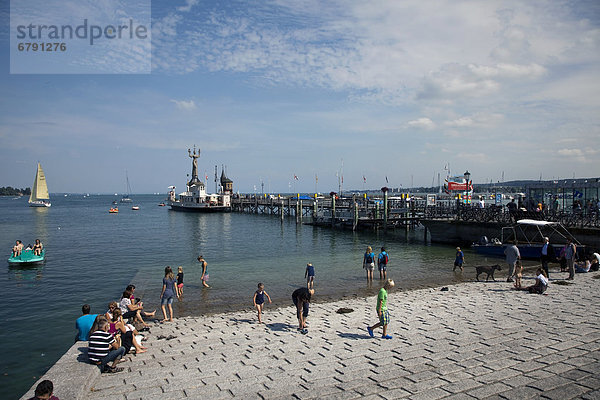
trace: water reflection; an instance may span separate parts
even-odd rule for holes
[[[34,207],[34,214],[35,238],[31,238],[33,244],[36,239],[40,239],[44,246],[50,243],[50,238],[48,232],[48,218],[49,208],[43,207]]]
[[[41,265],[26,266],[14,265],[9,265],[8,270],[8,280],[22,281],[23,283],[41,281],[43,277],[43,264]]]

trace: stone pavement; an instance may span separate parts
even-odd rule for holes
[[[392,321],[388,329],[393,339],[370,338],[365,327],[376,322],[375,298],[342,300],[332,303],[313,302],[308,320],[310,332],[305,336],[296,331],[297,322],[293,308],[269,309],[267,304],[263,325],[257,325],[255,313],[250,311],[209,316],[180,318],[172,323],[156,325],[151,330],[147,344],[149,351],[121,364],[125,371],[117,374],[96,374],[87,383],[83,398],[97,400],[170,399],[193,398],[227,399],[235,397],[246,399],[310,399],[314,398],[341,399],[366,398],[371,399],[525,399],[532,398],[567,399],[573,398],[600,399],[600,279],[591,279],[599,273],[577,274],[574,285],[564,286],[551,283],[546,296],[510,290],[511,284],[504,282],[474,282],[450,286],[448,292],[437,289],[390,292],[388,303]],[[338,315],[335,311],[341,307],[353,308],[353,313]],[[61,396],[61,382],[54,381],[57,395],[63,400],[70,398]]]

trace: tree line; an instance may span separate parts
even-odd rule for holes
[[[0,187],[0,196],[7,196],[30,195],[31,191],[29,187],[25,188],[26,189],[20,188],[14,188],[9,186],[7,187]]]

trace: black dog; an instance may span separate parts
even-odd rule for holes
[[[483,273],[487,274],[486,280],[487,282],[490,276],[491,276],[493,281],[495,281],[494,276],[495,269],[496,270],[501,270],[501,266],[499,265],[493,265],[491,266],[477,266],[476,269],[476,274],[477,272],[476,278],[478,282],[479,280],[479,275]]]

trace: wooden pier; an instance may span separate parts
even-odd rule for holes
[[[386,194],[381,198],[368,198],[356,196],[341,198],[334,195],[327,197],[316,197],[298,196],[294,197],[266,196],[240,196],[232,199],[232,211],[236,212],[275,215],[283,221],[285,217],[292,217],[296,219],[296,223],[303,223],[313,225],[356,230],[401,229],[410,229],[415,227],[423,216],[423,212],[407,201],[408,197],[389,201]]]

